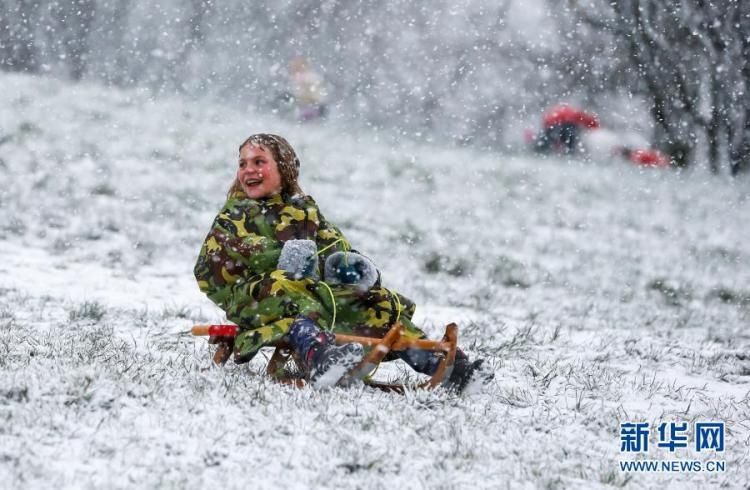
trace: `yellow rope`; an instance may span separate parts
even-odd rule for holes
[[[344,251],[348,251],[350,247],[344,238],[339,238],[333,242],[317,252],[317,255],[321,255],[323,252],[336,245],[340,242],[343,242],[343,247]]]
[[[328,291],[331,297],[332,305],[332,321],[330,327],[330,329],[332,332],[335,326],[336,318],[336,305],[334,293],[328,284],[321,280],[319,283],[325,287]],[[349,249],[349,245],[344,238],[339,238],[330,244],[318,251],[317,251],[316,255],[320,255],[327,250],[341,242],[343,245],[342,247],[345,251]]]
[[[374,370],[365,377],[368,380],[372,380],[372,379],[377,372],[381,363],[379,363],[375,366]]]
[[[333,292],[329,285],[322,281],[320,281],[319,284],[323,285],[328,291],[331,297],[332,305],[332,321],[329,330],[333,331],[335,326],[336,318],[336,306],[335,297]]]
[[[383,288],[390,294],[393,299],[394,297],[397,307],[397,313],[395,323],[399,322],[401,310],[402,310],[402,306],[399,298],[397,294],[387,288]],[[381,363],[378,363],[375,367],[373,371],[366,376],[367,380],[371,380],[377,372],[379,368]]]
[[[397,309],[397,313],[395,321],[396,323],[399,322],[401,310],[402,310],[402,306],[399,298],[397,294],[390,290],[386,288],[382,288],[384,289],[390,294],[392,298],[395,298]]]

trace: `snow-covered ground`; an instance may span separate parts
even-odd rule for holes
[[[732,180],[703,173],[640,169],[620,161],[545,160],[408,144],[318,124],[298,126],[237,108],[177,99],[154,100],[147,94],[0,73],[0,369],[0,481],[9,488],[573,488],[748,487],[750,433],[750,227],[746,226],[750,191],[747,179]],[[302,156],[302,184],[354,244],[377,262],[388,286],[417,300],[419,321],[433,337],[452,319],[461,323],[460,342],[471,355],[489,358],[496,379],[481,391],[457,396],[440,391],[391,395],[359,387],[318,392],[275,385],[260,374],[264,362],[213,368],[207,343],[186,333],[193,323],[222,322],[221,312],[199,293],[192,277],[194,259],[232,178],[239,141],[260,130],[285,134]],[[726,422],[726,450],[722,453],[658,449],[654,430],[649,450],[637,459],[726,460],[725,473],[624,473],[617,462],[637,457],[620,451],[621,422],[694,422],[698,419]]]

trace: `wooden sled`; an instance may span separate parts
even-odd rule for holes
[[[447,324],[443,340],[412,339],[402,338],[404,327],[399,323],[395,323],[383,338],[366,337],[342,334],[335,334],[336,344],[358,343],[370,350],[361,362],[340,380],[339,384],[346,384],[354,379],[361,379],[369,386],[390,392],[404,393],[407,388],[420,389],[434,389],[448,379],[453,369],[458,339],[458,328],[455,323]],[[404,351],[408,349],[417,349],[441,353],[441,360],[435,373],[426,382],[408,386],[401,383],[384,383],[371,380],[367,377],[384,359],[389,352]],[[232,354],[232,346],[229,341],[237,335],[238,329],[237,325],[195,325],[190,332],[196,336],[210,336],[209,342],[218,345],[212,361],[218,365],[224,365]],[[283,341],[271,345],[275,349],[266,369],[266,374],[280,383],[303,387],[308,383],[308,379],[288,375],[285,367],[290,360],[296,363],[299,372],[304,372],[301,365],[294,358],[289,345]]]

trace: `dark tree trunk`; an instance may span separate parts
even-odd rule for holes
[[[745,123],[744,127],[740,129],[740,135],[737,139],[740,141],[730,147],[730,152],[729,156],[730,160],[730,171],[731,175],[735,176],[743,172],[750,171],[750,110],[745,113]]]
[[[712,71],[710,83],[711,85],[711,113],[706,130],[708,149],[709,168],[713,174],[719,174],[719,164],[721,156],[720,148],[721,144],[722,123],[721,116],[721,97],[719,89],[719,82],[716,75],[715,67]]]

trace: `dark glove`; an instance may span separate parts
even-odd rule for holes
[[[325,282],[334,285],[338,284],[354,286],[358,289],[364,291],[371,289],[376,284],[378,277],[378,272],[374,264],[369,258],[354,252],[336,252],[329,256],[325,262],[324,273],[324,278]]]
[[[317,247],[314,241],[310,240],[289,240],[284,243],[278,263],[277,268],[288,272],[296,279],[309,278],[318,279],[318,264]]]

